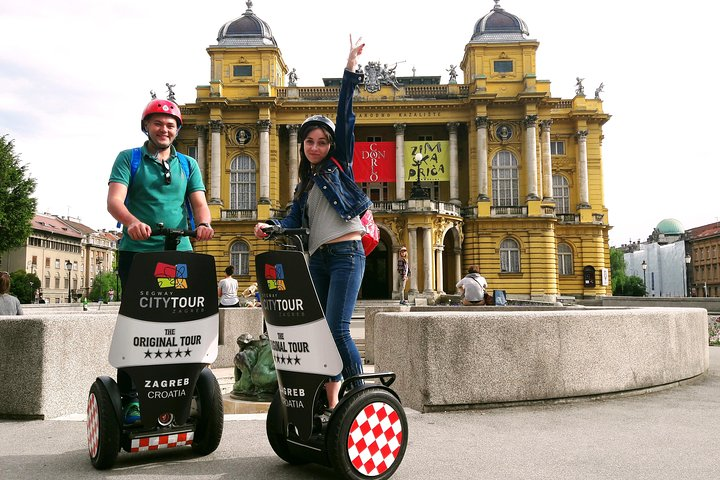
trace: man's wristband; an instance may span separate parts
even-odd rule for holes
[[[198,227],[200,226],[203,226],[208,228],[212,228],[210,224],[205,222],[201,223],[200,224],[199,222]]]

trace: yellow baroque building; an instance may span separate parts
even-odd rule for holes
[[[536,57],[539,41],[529,39],[526,23],[497,4],[476,23],[460,66],[450,66],[448,84],[440,84],[440,76],[396,77],[392,66],[373,61],[361,67],[365,78],[355,95],[356,130],[356,179],[374,202],[373,212],[381,230],[381,244],[368,258],[361,296],[366,299],[398,298],[396,264],[400,246],[408,246],[411,269],[409,296],[434,301],[439,294],[456,292],[455,285],[471,265],[478,264],[491,289],[504,289],[511,298],[557,300],[559,296],[591,297],[611,294],[609,271],[608,217],[603,198],[602,126],[611,117],[603,111],[599,87],[593,98],[586,96],[580,77],[572,100],[552,97],[549,81],[536,79]],[[207,48],[211,65],[210,85],[197,87],[197,101],[181,106],[185,122],[176,146],[197,159],[202,169],[217,236],[197,249],[216,257],[219,277],[227,264],[234,264],[241,287],[254,281],[254,256],[274,246],[253,237],[253,225],[259,220],[284,216],[298,178],[297,128],[307,117],[320,113],[334,118],[340,78],[325,78],[323,86],[298,86],[296,72],[288,67],[267,23],[256,16],[249,0],[244,15],[221,26],[216,44]],[[461,68],[465,84],[456,82]]]

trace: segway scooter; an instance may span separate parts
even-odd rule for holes
[[[278,378],[279,390],[272,401],[267,414],[266,431],[270,445],[279,457],[290,464],[318,463],[330,466],[345,479],[390,478],[399,466],[406,450],[408,435],[407,420],[399,398],[389,387],[395,379],[395,373],[368,373],[345,379],[341,386],[339,403],[331,412],[327,411],[327,401],[324,386],[329,378],[342,372],[342,362],[313,285],[302,246],[301,236],[307,233],[307,229],[287,229],[272,227],[265,230],[270,238],[279,239],[284,249],[262,253],[256,257],[256,270],[262,305]],[[363,384],[349,390],[349,385]]]
[[[140,408],[140,421],[125,426],[120,389],[115,380],[107,376],[98,377],[90,389],[87,408],[87,435],[90,460],[96,469],[112,468],[121,448],[130,453],[189,445],[198,455],[207,455],[217,448],[222,436],[224,416],[221,391],[215,376],[207,367],[217,357],[218,331],[218,316],[215,261],[211,255],[175,251],[180,236],[195,236],[195,231],[167,229],[161,227],[153,230],[152,235],[165,235],[165,252],[139,253],[135,256],[129,273],[128,288],[124,291],[109,354],[109,363],[129,375],[136,390]]]

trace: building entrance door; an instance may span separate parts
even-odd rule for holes
[[[384,241],[381,236],[379,244],[366,259],[365,271],[362,283],[360,295],[361,299],[390,299],[392,294],[391,281],[391,272],[388,267],[389,258],[388,257],[388,249]]]

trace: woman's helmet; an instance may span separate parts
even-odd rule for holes
[[[182,119],[179,107],[173,101],[158,99],[154,99],[148,103],[143,112],[141,120],[141,130],[145,132],[144,126],[146,118],[150,115],[158,113],[167,114],[172,116],[177,120],[178,131],[182,125]]]
[[[299,129],[298,140],[299,143],[302,143],[312,126],[313,127],[320,126],[330,131],[331,136],[334,140],[335,132],[335,125],[329,118],[322,115],[315,115],[306,119],[301,125]]]

